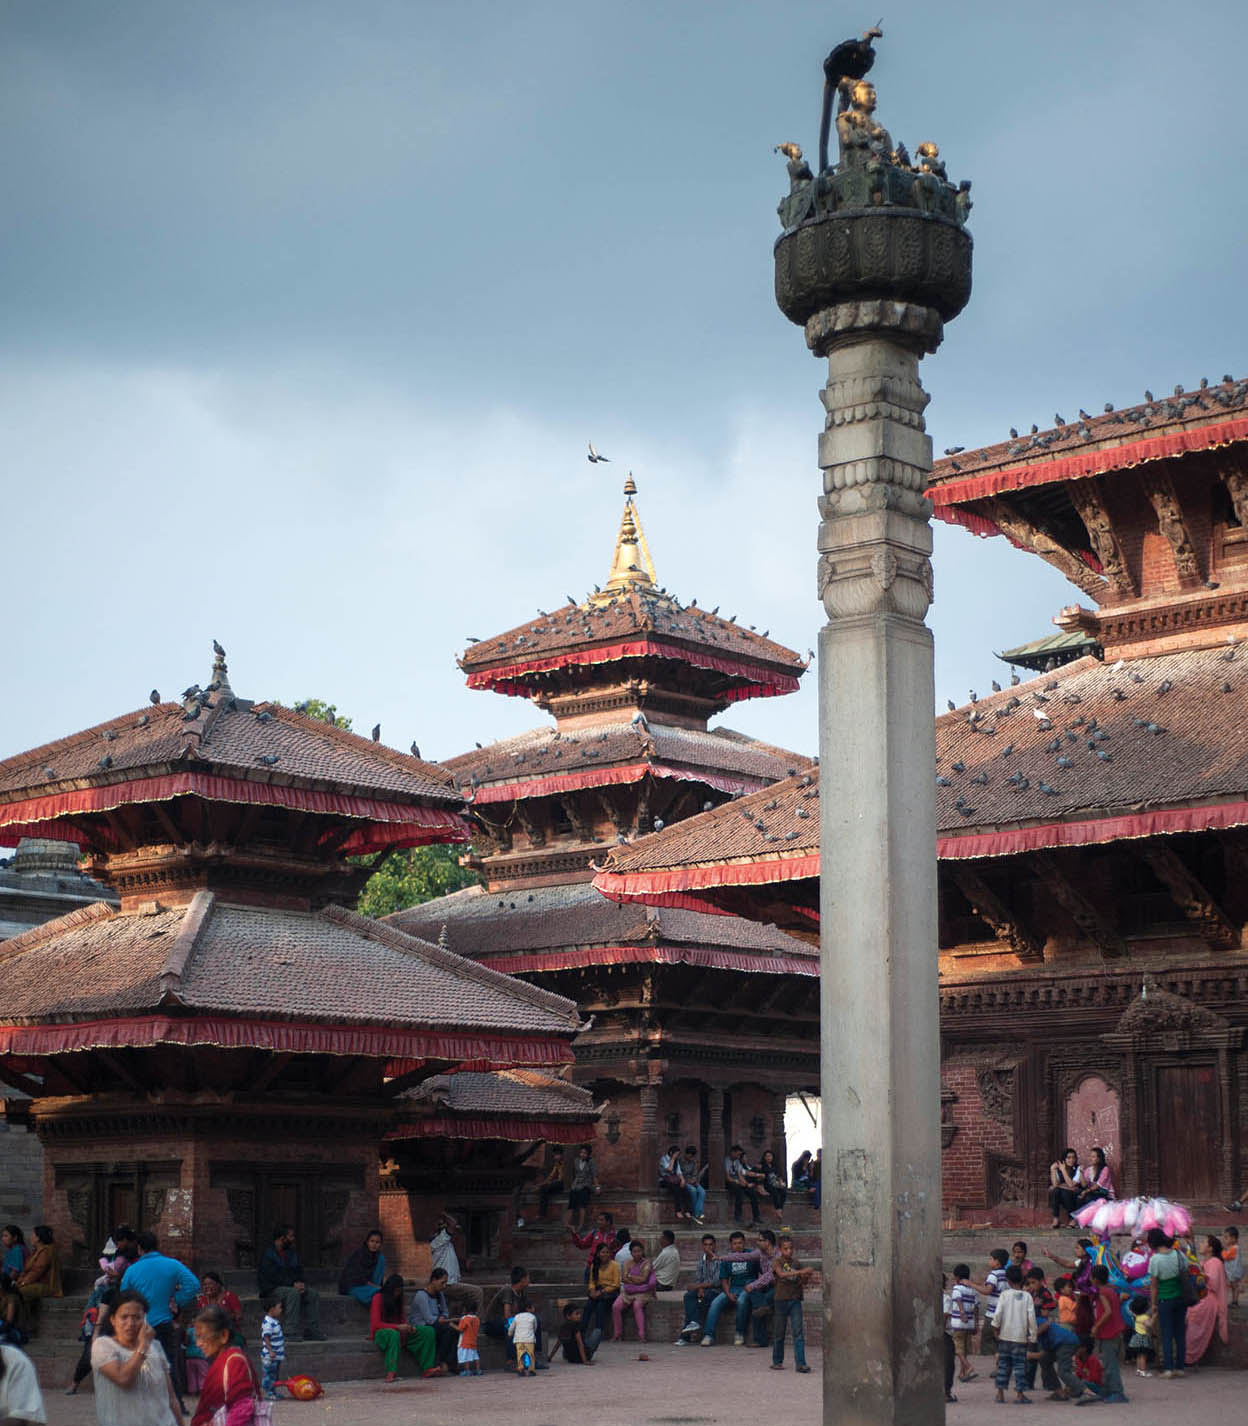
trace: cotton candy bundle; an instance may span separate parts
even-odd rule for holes
[[[1175,1203],[1171,1205],[1166,1217],[1163,1228],[1167,1235],[1172,1237],[1190,1234],[1192,1223],[1190,1212],[1183,1205]]]

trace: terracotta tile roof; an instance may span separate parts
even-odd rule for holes
[[[523,796],[525,782],[557,775],[623,766],[642,768],[654,766],[681,771],[727,774],[728,791],[773,781],[810,763],[808,758],[722,728],[710,731],[675,726],[650,719],[646,722],[599,723],[566,733],[550,727],[538,728],[452,758],[441,765],[460,787],[470,792],[474,778],[480,787],[508,786]]]
[[[631,589],[610,600],[591,599],[579,604],[568,604],[497,636],[470,646],[459,661],[471,683],[500,687],[500,691],[523,691],[502,687],[494,674],[507,681],[500,671],[555,655],[585,653],[587,663],[594,648],[646,637],[671,648],[670,657],[680,658],[681,651],[706,653],[794,678],[807,666],[797,653],[767,637],[693,604],[684,605],[672,595]]]
[[[654,909],[607,900],[587,882],[496,893],[475,886],[394,914],[388,920],[415,935],[436,939],[446,927],[447,945],[463,954],[491,957],[530,951],[667,944],[718,949],[755,955],[764,962],[774,956],[810,956],[810,948],[776,928],[738,918],[672,908]],[[687,822],[666,830],[679,831]]]
[[[511,1070],[490,1073],[473,1071],[433,1076],[399,1096],[399,1103],[435,1105],[446,1112],[476,1116],[529,1117],[590,1123],[598,1116],[590,1092],[563,1079],[532,1070]]]
[[[441,768],[278,705],[217,698],[194,718],[187,720],[182,704],[165,702],[145,707],[0,762],[0,803],[19,801],[67,787],[104,786],[179,768],[209,766],[213,772],[258,782],[312,785],[385,799],[455,806],[460,801],[447,774]],[[269,766],[261,758],[277,757]]]
[[[1149,436],[1208,428],[1248,414],[1248,380],[1225,380],[1219,384],[1154,399],[1120,410],[1098,411],[1034,433],[1027,432],[981,448],[956,453],[934,463],[932,486],[995,470],[1047,464],[1056,457],[1099,448],[1116,448]]]
[[[1248,795],[1248,652],[1229,645],[1223,650],[1192,650],[1106,664],[1089,656],[937,718],[937,772],[949,785],[938,785],[938,825],[942,836],[959,836],[978,829],[1214,802]]]
[[[613,848],[602,866],[607,876],[598,878],[599,888],[610,895],[610,876],[677,869],[696,865],[756,861],[781,862],[819,854],[819,784],[817,767],[800,774],[639,839],[629,845]]]
[[[1248,823],[1248,651],[1229,645],[1223,650],[1187,651],[1107,664],[1089,656],[936,719],[939,853],[942,859],[994,855],[1027,847],[991,839],[993,833],[1027,829],[1037,847]],[[727,887],[783,879],[786,866],[819,855],[818,784],[802,774],[611,851],[595,884],[607,895],[626,894],[623,878],[676,876],[689,869],[715,868],[713,884]]]
[[[580,1023],[574,1002],[498,973],[390,926],[332,906],[318,913],[233,905],[200,891],[188,906],[152,912],[119,913],[102,904],[86,908],[0,944],[0,978],[6,989],[0,1017],[9,1024],[54,1023],[93,1017],[144,1014],[162,1006],[240,1016],[314,1021],[504,1031],[514,1034],[569,1035]]]

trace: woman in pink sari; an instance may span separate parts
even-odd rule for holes
[[[621,1274],[621,1289],[612,1306],[612,1313],[614,1332],[613,1341],[621,1341],[623,1333],[622,1317],[626,1306],[631,1306],[637,1329],[638,1341],[646,1341],[645,1320],[645,1308],[654,1298],[657,1282],[651,1261],[646,1257],[644,1241],[634,1239],[630,1244],[630,1262]]]
[[[1206,1290],[1205,1296],[1196,1304],[1188,1309],[1186,1316],[1186,1365],[1193,1365],[1199,1361],[1207,1349],[1216,1328],[1220,1339],[1225,1344],[1228,1340],[1228,1286],[1221,1257],[1222,1248],[1220,1239],[1211,1235],[1201,1244]]]

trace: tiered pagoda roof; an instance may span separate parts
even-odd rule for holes
[[[309,912],[230,904],[210,891],[199,891],[188,905],[124,913],[103,904],[85,908],[3,943],[0,958],[6,989],[0,1053],[28,1056],[97,1048],[167,1044],[369,1056],[395,1061],[451,1061],[467,1066],[565,1064],[568,1038],[579,1022],[572,1004],[390,927],[334,906]]]
[[[630,474],[625,486],[626,503],[607,584],[582,600],[569,599],[564,605],[501,635],[471,645],[459,660],[470,686],[528,698],[562,715],[613,706],[602,699],[605,686],[632,680],[631,705],[689,712],[702,721],[737,700],[795,692],[806,665],[794,652],[717,611],[699,608],[696,599],[685,605],[657,583],[634,498],[636,487]],[[591,683],[599,696],[585,696]]]
[[[629,720],[600,721],[566,732],[558,728],[534,729],[448,760],[443,767],[475,806],[634,781],[646,775],[701,783],[723,792],[739,794],[767,784],[808,763],[806,758],[726,729],[705,730],[647,720],[643,717]]]
[[[77,820],[90,819],[92,844],[114,850],[133,840],[125,828],[128,811],[191,797],[201,804],[273,809],[339,820],[350,833],[334,845],[342,855],[425,843],[468,840],[460,795],[443,769],[277,704],[236,698],[227,682],[220,657],[207,690],[193,686],[179,702],[160,701],[0,762],[0,845],[12,845],[25,836],[81,841]]]
[[[461,798],[441,769],[289,710],[235,697],[220,649],[210,685],[188,690],[181,704],[160,703],[0,763],[0,837],[12,840],[35,829],[44,837],[73,839],[89,849],[98,876],[121,891],[121,909],[94,904],[0,945],[0,971],[7,989],[0,1012],[0,1057],[21,1057],[17,1073],[80,1084],[57,1057],[65,1053],[195,1046],[359,1057],[385,1067],[388,1091],[396,1094],[414,1075],[449,1067],[483,1068],[566,1064],[579,1018],[574,1004],[332,904],[357,889],[370,869],[345,863],[345,853],[467,838]],[[217,1064],[218,1087],[248,1088],[250,1060]]]

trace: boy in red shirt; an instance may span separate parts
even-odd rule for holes
[[[1102,1263],[1092,1266],[1090,1277],[1096,1293],[1092,1334],[1094,1340],[1096,1356],[1102,1367],[1103,1399],[1108,1402],[1125,1402],[1120,1366],[1121,1340],[1126,1325],[1122,1312],[1121,1300],[1117,1292],[1109,1286],[1108,1268]]]

